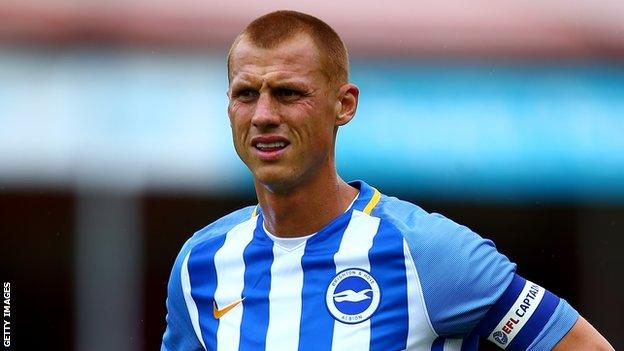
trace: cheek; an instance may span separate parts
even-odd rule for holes
[[[230,124],[232,125],[234,124],[237,117],[240,113],[240,105],[232,102],[228,104],[227,112],[230,120]]]
[[[228,115],[232,132],[234,136],[235,140],[245,136],[246,134],[245,130],[248,129],[249,121],[250,121],[246,116],[245,109],[241,105],[237,104],[230,104],[228,107]]]
[[[333,144],[334,138],[334,128],[333,119],[329,118],[327,114],[314,114],[307,116],[305,132],[310,140],[309,141],[312,148],[318,150],[327,150]]]

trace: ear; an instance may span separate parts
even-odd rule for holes
[[[335,126],[341,126],[347,124],[354,116],[356,112],[358,103],[359,89],[356,85],[349,83],[342,85],[339,89],[338,94],[338,98],[336,104],[336,117]]]

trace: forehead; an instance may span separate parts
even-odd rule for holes
[[[291,39],[279,44],[273,48],[262,48],[255,45],[247,39],[243,37],[235,46],[231,52],[229,69],[230,67],[229,77],[231,81],[236,78],[252,78],[249,76],[263,76],[268,74],[280,76],[316,76],[323,73],[323,71],[318,50],[312,39],[306,35],[298,35]]]

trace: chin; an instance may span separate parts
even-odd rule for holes
[[[261,184],[268,189],[272,191],[281,191],[289,189],[298,184],[297,177],[293,174],[292,170],[289,170],[284,167],[276,167],[263,167],[254,171],[253,174],[255,182]]]

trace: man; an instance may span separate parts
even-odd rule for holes
[[[345,46],[330,26],[313,17],[292,11],[279,11],[257,18],[234,40],[228,55],[229,101],[228,111],[236,151],[252,173],[259,204],[227,215],[196,233],[183,247],[175,263],[169,283],[167,326],[161,350],[475,350],[481,337],[509,350],[611,350],[609,343],[564,300],[515,274],[515,265],[497,251],[491,242],[438,214],[430,214],[416,206],[382,194],[362,181],[347,183],[336,174],[334,156],[337,128],[349,122],[356,113],[359,89],[348,81],[348,61]]]

